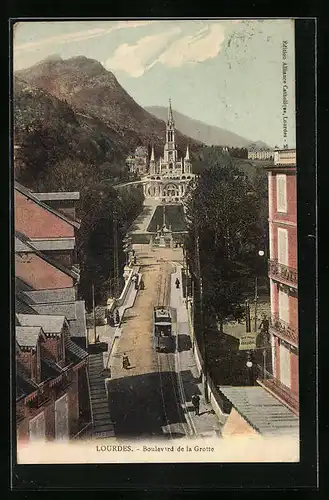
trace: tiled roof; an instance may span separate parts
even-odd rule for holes
[[[299,429],[299,418],[293,413],[283,404],[261,387],[257,386],[249,387],[228,387],[220,386],[218,390],[227,398],[242,417],[255,429],[262,435],[277,435],[288,434],[291,436],[298,435]]]
[[[65,316],[67,320],[76,320],[76,309],[74,301],[73,303],[67,303],[59,304],[55,303],[45,304],[33,304],[32,306],[35,312],[42,315],[61,315]]]
[[[76,293],[74,287],[69,287],[67,288],[58,289],[42,290],[25,290],[24,294],[29,302],[33,304],[42,304],[67,303],[75,301],[75,295]],[[21,288],[21,284],[17,285]]]
[[[67,338],[65,340],[66,354],[69,359],[73,362],[78,362],[84,359],[88,356],[88,353],[71,340]]]
[[[33,252],[32,248],[31,247],[27,245],[16,236],[15,237],[15,252]]]
[[[19,399],[26,396],[31,393],[38,389],[38,385],[31,380],[28,376],[23,366],[20,362],[16,362],[16,398]]]
[[[16,379],[16,398],[17,400],[27,396],[28,395],[37,390],[38,386],[32,382],[32,381],[22,377],[20,374],[17,374]]]
[[[56,362],[46,358],[47,359],[41,359],[41,377],[43,381],[50,379],[55,378],[61,374],[64,370],[61,367],[60,368]]]
[[[40,333],[42,332],[42,328],[39,326],[16,326],[15,332],[16,338],[17,343],[22,347],[35,347]]]
[[[29,251],[34,253],[42,259],[58,269],[64,273],[76,279],[79,279],[79,274],[72,269],[70,269],[62,264],[56,260],[45,254],[35,246],[33,242],[30,240],[23,234],[17,231],[15,233],[15,239],[17,238],[20,242],[24,244],[25,246],[30,248],[30,250],[19,250],[22,251]],[[15,245],[15,251],[20,251],[16,249],[16,243]]]
[[[64,200],[79,200],[80,198],[80,192],[59,192],[43,193],[33,192],[32,194],[40,200],[43,201]]]
[[[41,251],[67,250],[73,250],[75,247],[75,238],[73,237],[71,238],[67,238],[45,239],[31,239],[30,241],[35,248]]]
[[[26,196],[30,199],[49,212],[53,213],[55,215],[70,224],[79,229],[80,225],[80,224],[67,217],[63,214],[50,207],[50,206],[44,203],[33,193],[28,189],[20,184],[16,181],[15,180],[14,186],[15,184],[15,189]]]
[[[73,337],[86,337],[87,333],[86,320],[85,306],[85,302],[83,301],[76,301],[75,304],[76,315],[76,319],[72,321],[69,321],[70,327],[70,336]]]
[[[16,316],[19,322],[20,326],[36,326],[41,327],[45,333],[60,333],[64,325],[65,321],[65,316],[43,315],[21,314],[17,313]]]
[[[35,314],[35,310],[23,300],[16,294],[15,297],[15,311],[16,313],[31,314]]]

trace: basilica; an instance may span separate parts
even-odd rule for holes
[[[168,118],[166,126],[166,135],[163,156],[158,159],[155,158],[153,146],[150,157],[148,162],[147,154],[147,150],[143,149],[143,159],[141,158],[142,148],[137,149],[134,157],[128,157],[127,162],[131,172],[139,173],[143,182],[144,195],[146,199],[155,199],[165,203],[181,203],[186,191],[188,184],[196,177],[192,172],[192,165],[190,160],[188,144],[186,150],[185,158],[178,158],[175,140],[175,125],[170,101],[169,100]]]

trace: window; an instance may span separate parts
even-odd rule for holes
[[[37,441],[35,440],[41,441],[39,440],[45,441],[45,419],[44,412],[42,412],[34,418],[29,422],[29,436],[31,441]]]
[[[56,439],[61,440],[67,440],[69,437],[68,409],[68,395],[66,394],[55,402],[55,435]]]
[[[288,229],[278,228],[277,230],[278,256],[278,261],[279,263],[287,266],[288,264]]]
[[[277,200],[277,211],[280,212],[287,212],[287,200],[286,179],[286,175],[284,174],[280,174],[276,176],[276,180]]]
[[[287,293],[283,290],[280,287],[279,292],[279,318],[288,324],[289,322],[289,297]]]
[[[290,351],[288,347],[286,346],[281,342],[280,343],[280,381],[286,386],[290,388],[291,386],[291,364]]]

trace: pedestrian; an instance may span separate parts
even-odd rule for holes
[[[116,324],[119,324],[120,322],[120,315],[118,309],[116,311],[116,318],[115,316],[116,320]]]
[[[140,284],[140,289],[143,290],[145,289],[145,287],[143,279],[141,277]]]
[[[114,313],[110,312],[108,314],[108,326],[109,324],[112,328],[114,325],[114,319],[113,314]]]
[[[135,254],[133,258],[133,263],[136,264],[137,263],[137,259]]]
[[[264,315],[263,318],[262,322],[260,323],[260,327],[263,333],[267,335],[269,331],[269,320],[268,320],[266,315]]]
[[[123,355],[122,362],[122,366],[124,369],[128,369],[130,366],[130,362],[128,357],[125,352]]]
[[[138,276],[136,274],[136,279],[134,280],[135,282],[135,289],[138,290],[139,286],[138,280]]]
[[[177,290],[180,286],[180,282],[178,278],[177,277],[175,282],[176,286]]]
[[[198,394],[194,394],[192,397],[192,403],[195,411],[195,415],[199,416],[200,402],[200,398]]]

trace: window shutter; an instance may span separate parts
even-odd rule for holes
[[[287,211],[287,207],[286,186],[286,175],[284,174],[280,174],[276,176],[277,199],[277,211],[281,212],[285,212]]]
[[[288,233],[287,229],[279,228],[278,229],[277,237],[278,245],[278,262],[284,265],[288,265]]]
[[[289,297],[287,293],[280,289],[279,292],[279,318],[284,321],[284,322],[289,323]]]

